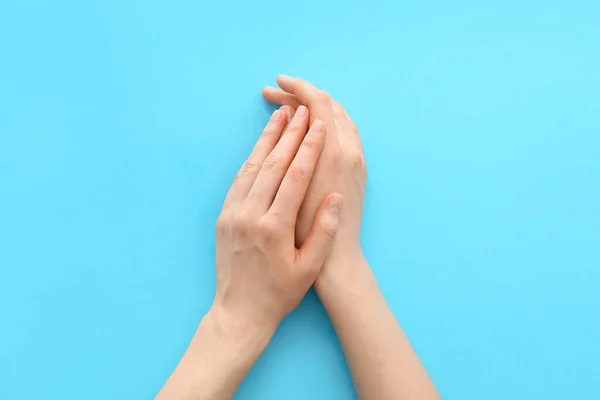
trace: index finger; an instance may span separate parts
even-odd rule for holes
[[[273,113],[252,151],[250,155],[237,174],[224,202],[223,209],[228,208],[234,205],[239,205],[245,200],[253,185],[259,172],[260,167],[269,154],[276,146],[279,141],[287,120],[286,114],[283,107]]]
[[[325,143],[325,128],[322,121],[316,120],[312,125],[302,142],[296,154],[294,159],[289,167],[273,201],[269,213],[278,218],[284,223],[294,226],[297,218],[300,207],[304,199]]]
[[[309,107],[311,118],[311,122],[317,119],[322,120],[329,129],[334,129],[334,116],[331,99],[328,93],[319,89],[310,83],[300,78],[294,78],[284,75],[279,75],[276,80],[281,89],[288,93],[292,94],[303,104]]]

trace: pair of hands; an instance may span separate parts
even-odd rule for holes
[[[262,92],[266,100],[282,107],[274,112],[247,161],[240,170],[228,194],[217,223],[217,289],[213,305],[200,324],[185,354],[157,398],[162,399],[231,399],[236,389],[267,345],[281,320],[296,307],[313,283],[342,344],[359,399],[408,399],[439,400],[439,395],[388,305],[360,248],[360,229],[366,170],[360,138],[353,122],[343,108],[327,94],[301,79],[278,76],[279,88],[266,87]]]
[[[297,306],[314,282],[318,292],[325,290],[327,278],[342,273],[340,260],[362,256],[360,245],[360,229],[366,170],[361,141],[355,125],[345,110],[327,94],[302,79],[279,76],[277,82],[280,88],[266,87],[263,91],[264,99],[271,103],[281,105],[272,115],[249,157],[238,173],[227,196],[217,223],[217,292],[211,312],[219,314],[219,320],[242,329],[261,327],[273,332],[282,319]]]

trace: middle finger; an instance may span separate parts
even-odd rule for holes
[[[295,156],[307,130],[309,118],[308,108],[304,106],[300,106],[296,112],[292,120],[276,146],[263,163],[260,171],[247,197],[246,202],[253,207],[257,207],[261,212],[265,213],[271,205],[283,178],[291,162]]]

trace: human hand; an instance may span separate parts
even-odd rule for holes
[[[217,273],[216,297],[211,310],[236,322],[238,327],[241,322],[243,329],[260,326],[273,331],[283,317],[297,306],[314,281],[331,249],[333,239],[336,235],[343,195],[332,192],[324,193],[315,209],[316,215],[308,227],[302,247],[296,248],[294,240],[298,214],[324,145],[326,128],[322,121],[314,118],[308,134],[309,113],[307,107],[298,107],[295,115],[289,106],[274,112],[249,157],[238,173],[227,196],[217,223],[217,251],[216,255]],[[287,114],[294,115],[287,126]]]
[[[313,219],[324,196],[332,191],[342,193],[344,197],[344,208],[341,214],[339,231],[330,254],[316,283],[326,274],[335,274],[352,263],[345,262],[362,259],[362,251],[360,245],[360,231],[364,193],[367,175],[367,170],[361,141],[356,126],[344,108],[326,92],[301,79],[281,75],[276,78],[280,88],[268,87],[263,88],[263,97],[270,103],[289,106],[296,108],[305,105],[309,107],[311,120],[321,119],[324,123],[326,128],[325,146],[299,214],[296,230],[298,244],[302,244],[307,237]]]
[[[342,195],[338,193],[329,193],[322,201],[302,247],[296,248],[294,239],[298,213],[324,145],[326,128],[321,120],[314,120],[308,133],[309,113],[307,107],[299,107],[295,113],[291,107],[285,106],[274,112],[249,157],[238,173],[227,196],[217,222],[216,255],[216,294],[212,307],[202,320],[186,352],[158,395],[156,399],[230,399],[241,382],[267,345],[278,324],[300,301],[313,283],[330,251],[338,229]]]

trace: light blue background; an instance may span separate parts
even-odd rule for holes
[[[600,399],[600,4],[595,1],[434,1],[414,2],[304,1],[211,2],[186,0],[68,1],[0,0],[0,399],[151,399],[178,361],[214,294],[214,223],[230,181],[270,114],[259,93],[279,73],[303,76],[332,93],[347,109],[361,130],[370,171],[363,234],[364,249],[387,298],[445,399]],[[238,392],[238,399],[351,399],[355,396],[337,337],[313,292],[284,322],[267,350]]]

